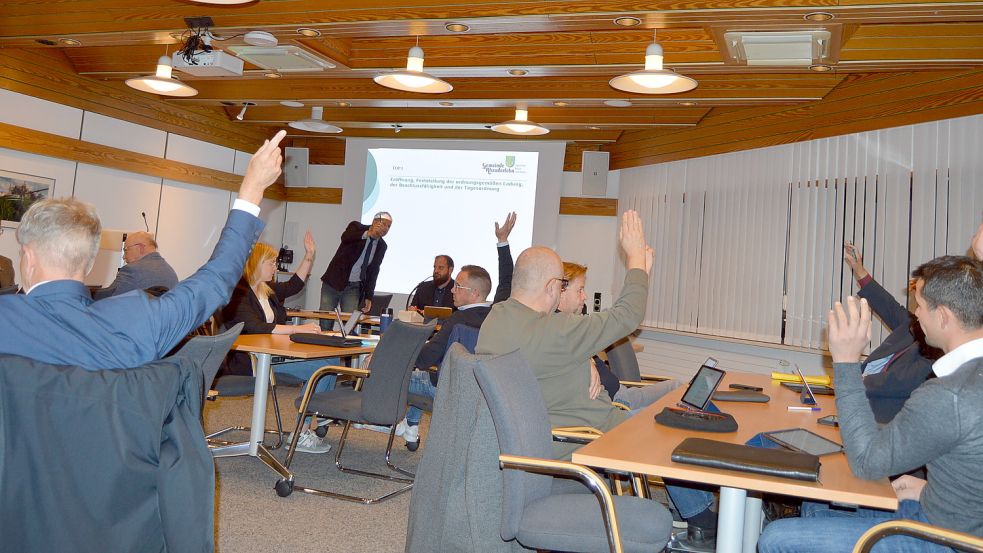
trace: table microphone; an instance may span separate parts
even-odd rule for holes
[[[142,217],[145,223],[146,230],[149,234],[149,224],[148,224],[145,212],[141,212]]]
[[[431,274],[423,280],[418,283],[411,291],[407,297],[405,309],[408,310],[413,299],[420,285],[421,285],[429,280],[433,280],[433,275]]]

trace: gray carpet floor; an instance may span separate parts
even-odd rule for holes
[[[257,459],[250,457],[216,458],[216,522],[215,535],[216,551],[223,553],[287,553],[307,551],[330,552],[398,552],[404,549],[410,493],[404,493],[378,505],[365,505],[315,496],[297,491],[285,498],[278,497],[272,488],[278,476]],[[324,454],[296,453],[291,468],[298,484],[352,494],[376,496],[398,488],[401,484],[341,473],[334,466],[335,453],[342,428],[333,424],[327,434],[333,450]],[[384,454],[388,435],[372,431],[352,429],[342,459],[346,466],[363,467],[374,472],[386,472]],[[248,425],[251,414],[252,397],[242,398],[220,398],[206,403],[204,414],[206,431],[211,432],[235,425]],[[296,419],[294,402],[300,388],[279,386],[278,395],[285,428],[291,430]],[[392,460],[398,466],[414,472],[423,450],[410,453],[403,445],[403,439],[396,437]],[[269,402],[267,429],[275,428],[271,401]],[[248,437],[245,433],[230,433],[223,438],[242,441]],[[287,453],[285,445],[272,453],[282,461]],[[428,417],[424,417],[421,434],[425,441]]]

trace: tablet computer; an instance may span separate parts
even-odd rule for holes
[[[690,382],[680,402],[686,407],[698,410],[705,410],[713,394],[716,390],[726,372],[703,364]]]
[[[793,429],[780,430],[763,433],[764,437],[789,449],[820,456],[837,453],[843,450],[842,445],[821,436],[803,428],[795,428]]]

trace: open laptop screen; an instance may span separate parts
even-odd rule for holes
[[[348,320],[345,320],[339,306],[335,306],[335,313],[339,324],[341,333],[343,338],[348,338],[352,333],[356,324],[357,324],[361,317],[362,313],[357,310],[349,314]],[[340,323],[344,320],[344,324]]]
[[[797,366],[796,365],[795,370],[799,377],[802,383],[802,389],[800,393],[800,402],[805,405],[816,405],[816,400],[811,388],[806,379]]]

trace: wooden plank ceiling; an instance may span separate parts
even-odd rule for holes
[[[512,118],[516,104],[528,104],[530,118],[552,130],[542,139],[568,142],[567,170],[579,169],[580,151],[611,150],[614,169],[983,112],[983,0],[901,2],[845,0],[632,1],[480,0],[364,0],[354,5],[330,0],[259,0],[240,6],[213,6],[182,0],[4,0],[0,8],[0,86],[174,131],[187,124],[188,134],[245,149],[287,122],[308,117],[310,106],[324,106],[324,119],[345,129],[341,135],[319,135],[290,129],[294,145],[310,147],[314,163],[344,163],[344,137],[507,139],[487,127]],[[281,45],[294,45],[332,60],[337,67],[316,73],[280,74],[248,64],[242,77],[200,78],[174,72],[200,92],[188,99],[157,98],[132,91],[121,84],[126,78],[151,73],[158,56],[177,49],[189,32],[184,18],[210,16],[217,49],[244,44],[241,34],[254,29],[273,33]],[[826,30],[834,37],[826,60],[832,70],[818,73],[802,66],[748,66],[730,59],[723,36],[730,31],[795,31]],[[700,82],[694,91],[673,95],[626,94],[608,86],[609,78],[640,68],[654,29],[665,50],[665,65]],[[375,85],[372,76],[405,65],[406,51],[417,42],[426,52],[425,70],[452,83],[454,91],[439,95],[405,93]],[[833,15],[828,21],[812,22],[803,17],[817,11]],[[614,23],[618,17],[633,17],[638,24],[627,28]],[[244,101],[253,103],[241,122],[235,119]],[[444,27],[454,22],[469,27],[456,33]],[[320,36],[302,36],[300,28],[314,29]],[[282,106],[281,101],[302,102],[303,108]],[[616,99],[630,105],[607,106]]]

